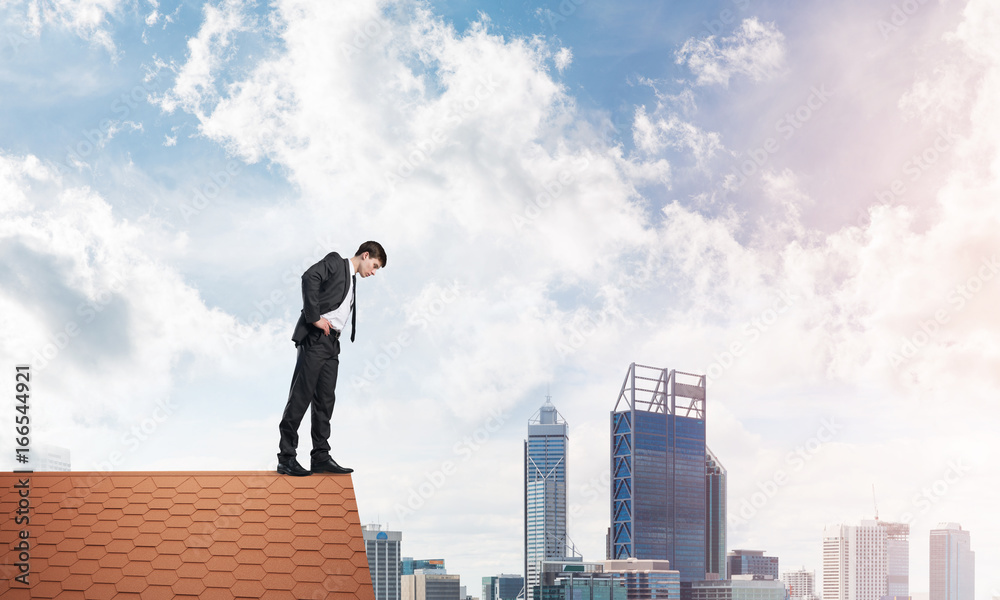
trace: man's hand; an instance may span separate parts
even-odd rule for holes
[[[330,335],[330,323],[326,318],[322,317],[320,319],[312,324],[323,331],[325,335]]]

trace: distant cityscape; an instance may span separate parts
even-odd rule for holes
[[[766,550],[727,549],[727,472],[721,461],[706,445],[706,376],[631,363],[610,416],[611,438],[609,461],[611,470],[610,511],[603,561],[585,561],[567,532],[567,457],[570,427],[549,398],[528,421],[524,450],[524,573],[483,577],[479,597],[460,583],[460,575],[447,573],[444,559],[415,559],[401,556],[402,531],[384,531],[377,523],[363,528],[376,600],[911,600],[909,570],[910,524],[871,520],[825,527],[822,534],[822,579],[806,567],[780,572],[779,557],[766,555]],[[920,600],[974,600],[975,557],[969,532],[956,523],[943,523],[930,532],[929,593]]]
[[[975,592],[975,559],[970,532],[957,523],[942,523],[929,534],[929,594],[916,599],[910,594],[909,564],[910,524],[873,520],[828,526],[822,531],[822,576],[804,568],[779,572],[779,558],[755,549],[727,549],[727,470],[706,444],[706,377],[632,363],[629,367],[610,416],[611,508],[604,561],[585,561],[567,532],[567,460],[570,427],[549,398],[528,420],[524,451],[524,572],[483,577],[478,597],[460,583],[460,575],[447,572],[444,558],[418,559],[401,555],[402,533],[371,524],[362,528],[376,600],[973,600]],[[31,466],[35,471],[70,471],[70,451],[57,446],[39,446]]]

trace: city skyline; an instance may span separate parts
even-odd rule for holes
[[[45,2],[11,0],[0,9],[0,364],[32,367],[31,444],[67,447],[76,472],[273,471],[277,428],[296,356],[290,334],[301,309],[300,274],[330,250],[348,254],[369,238],[384,244],[387,268],[357,284],[357,342],[343,341],[332,439],[334,459],[350,468],[362,520],[405,532],[415,556],[443,557],[475,589],[481,577],[523,570],[523,423],[550,393],[574,433],[567,455],[566,528],[587,559],[604,556],[610,511],[609,412],[630,362],[706,375],[708,446],[728,473],[727,548],[764,549],[787,565],[821,566],[823,526],[872,518],[910,525],[909,591],[921,593],[929,577],[928,531],[946,521],[970,530],[979,565],[1000,563],[1000,519],[991,502],[1000,450],[992,425],[1000,420],[1000,319],[995,310],[1000,270],[1000,166],[1000,55],[995,51],[1000,7],[994,0],[789,2],[785,0],[582,1],[248,0]],[[979,568],[975,600],[988,600],[1000,590],[1000,575]],[[0,431],[0,468],[14,469],[15,435]]]

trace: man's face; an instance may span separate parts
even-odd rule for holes
[[[366,251],[362,256],[361,262],[357,273],[362,277],[365,278],[375,274],[381,267],[381,261],[370,256]]]

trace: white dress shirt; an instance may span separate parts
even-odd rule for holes
[[[321,315],[324,319],[325,317],[330,324],[332,329],[338,332],[342,331],[346,325],[351,311],[353,308],[353,300],[354,296],[353,292],[355,269],[353,263],[348,259],[350,275],[347,296],[340,306],[332,311]]]

